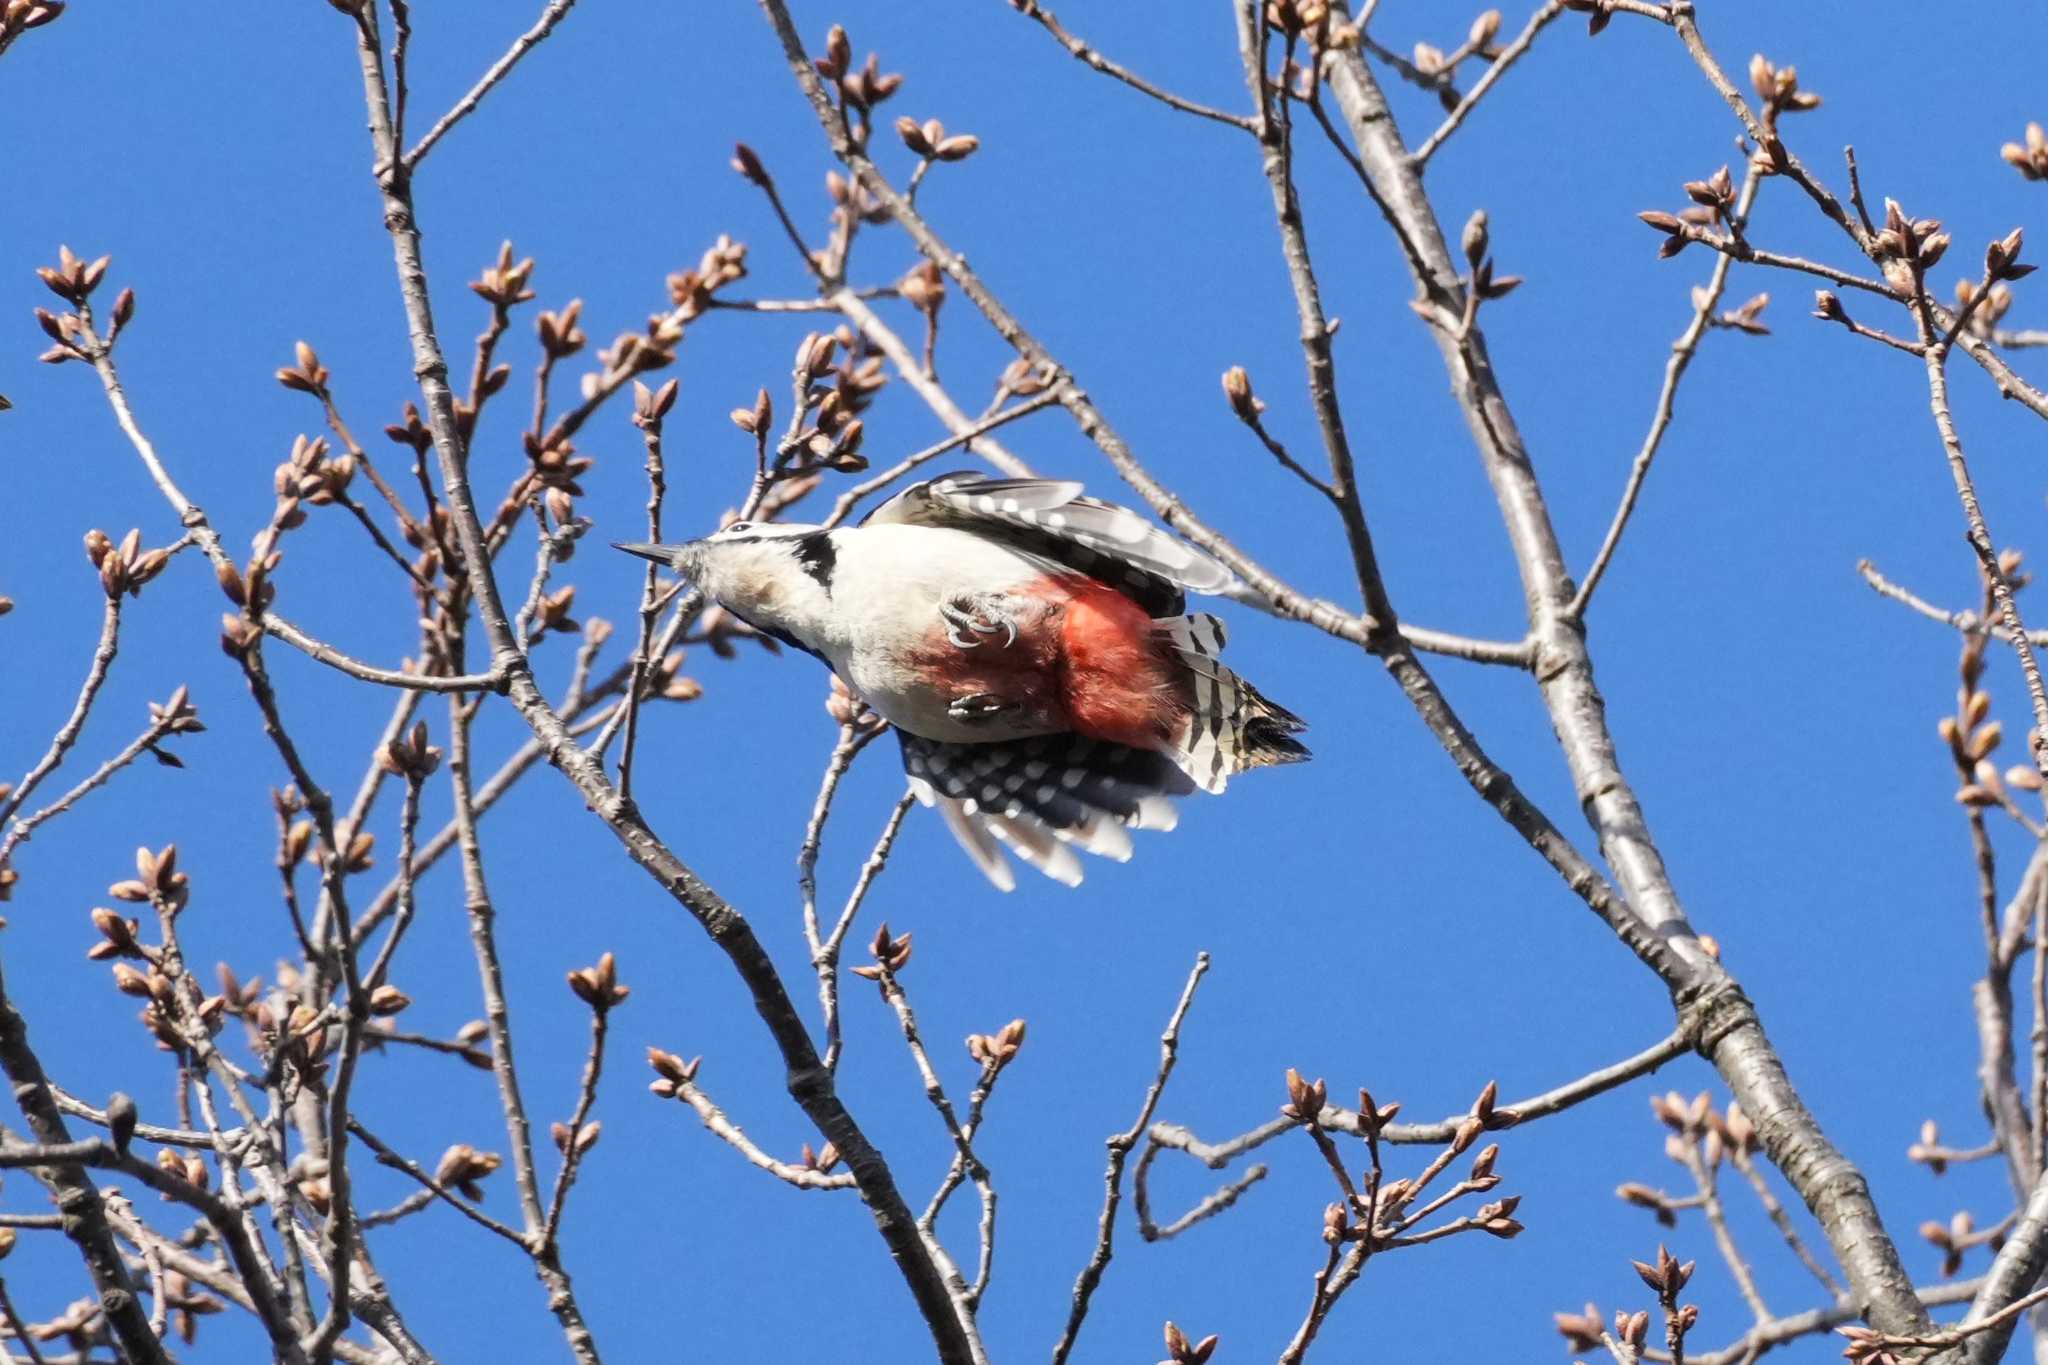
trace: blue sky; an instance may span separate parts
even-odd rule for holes
[[[1628,540],[1591,613],[1592,648],[1620,748],[1689,910],[1749,989],[1812,1108],[1870,1177],[1917,1276],[1938,1267],[1911,1229],[1965,1205],[1990,1223],[2008,1206],[1989,1168],[1932,1181],[1903,1155],[1923,1114],[1967,1144],[1979,1134],[1967,997],[1979,964],[1968,843],[1933,722],[1953,701],[1955,640],[1874,597],[1853,572],[1863,555],[1940,602],[1970,605],[1974,572],[1915,362],[1811,321],[1801,282],[1738,269],[1730,301],[1770,289],[1770,338],[1710,334]],[[1233,663],[1313,724],[1314,764],[1246,778],[1072,893],[1034,879],[998,897],[919,813],[864,915],[918,935],[907,987],[956,1097],[974,1074],[958,1038],[1025,1016],[1032,1031],[978,1142],[1004,1198],[996,1277],[982,1320],[998,1359],[1036,1359],[1055,1339],[1100,1206],[1103,1135],[1129,1123],[1156,1060],[1156,1034],[1198,949],[1214,955],[1161,1116],[1221,1135],[1269,1117],[1289,1065],[1432,1116],[1460,1110],[1489,1078],[1521,1095],[1638,1050],[1670,1026],[1662,991],[1460,781],[1376,666],[1328,638],[1231,609]],[[82,5],[6,54],[0,95],[15,130],[1,168],[1,456],[14,512],[1,554],[0,768],[25,769],[69,704],[97,630],[99,589],[77,546],[92,526],[166,542],[177,530],[80,368],[37,366],[35,267],[68,242],[141,295],[120,359],[141,417],[181,481],[236,546],[269,514],[271,469],[318,412],[269,378],[301,337],[315,344],[359,433],[396,419],[411,373],[345,20],[315,4],[242,6],[199,23],[186,6]],[[936,172],[920,197],[934,223],[1077,375],[1157,474],[1292,582],[1351,603],[1337,530],[1232,421],[1215,384],[1227,365],[1248,365],[1284,439],[1312,450],[1291,309],[1254,148],[1090,74],[1000,3],[893,5],[798,6],[812,42],[836,19],[909,81],[890,108],[980,136],[979,155]],[[567,1117],[585,1019],[561,977],[612,949],[634,994],[617,1015],[598,1146],[570,1205],[565,1255],[611,1359],[919,1359],[924,1333],[859,1204],[772,1183],[644,1088],[643,1045],[705,1055],[705,1088],[764,1146],[791,1155],[808,1133],[743,992],[697,928],[625,861],[564,782],[542,770],[486,819],[523,1080],[537,1120]],[[806,282],[759,197],[726,167],[736,137],[757,147],[816,236],[829,155],[754,7],[586,5],[428,161],[416,189],[444,339],[461,369],[485,310],[463,287],[506,237],[537,260],[538,307],[581,297],[594,339],[636,326],[720,232],[753,245],[746,296],[801,296]],[[1486,314],[1495,359],[1576,563],[1591,559],[1707,257],[1661,262],[1634,216],[1734,158],[1733,123],[1667,31],[1623,18],[1596,40],[1561,22],[1433,163],[1430,184],[1447,225],[1484,206],[1501,268],[1529,280]],[[152,700],[187,682],[210,728],[26,845],[3,960],[46,1065],[85,1096],[127,1088],[154,1120],[170,1113],[168,1075],[87,947],[87,914],[139,844],[178,843],[194,884],[187,953],[267,976],[291,937],[275,895],[266,789],[285,780],[233,665],[213,646],[221,602],[200,563],[183,559],[136,604],[81,767],[128,740]],[[2039,108],[2040,31],[2015,3],[1945,14],[1886,4],[1711,6],[1706,35],[1732,70],[1761,49],[1827,98],[1787,136],[1829,179],[1853,140],[1870,190],[1951,225],[1953,275],[2042,202],[1995,154]],[[1624,1178],[1678,1186],[1643,1096],[1714,1079],[1689,1059],[1649,1082],[1507,1137],[1501,1164],[1529,1231],[1511,1245],[1474,1237],[1378,1260],[1332,1321],[1325,1359],[1561,1358],[1552,1310],[1647,1304],[1626,1259],[1652,1253],[1659,1231],[1610,1195]],[[1479,635],[1518,634],[1521,598],[1492,502],[1384,228],[1325,148],[1304,147],[1304,192],[1368,506],[1395,601],[1411,621]],[[832,734],[814,664],[692,656],[704,699],[651,714],[638,797],[677,851],[746,912],[805,998],[793,857]],[[1152,1360],[1162,1319],[1223,1336],[1224,1361],[1272,1356],[1304,1310],[1328,1180],[1304,1139],[1268,1151],[1274,1174],[1227,1217],[1158,1247],[1124,1234],[1077,1359]],[[541,1292],[517,1257],[440,1211],[378,1234],[374,1249],[416,1331],[447,1360],[564,1358]],[[668,438],[672,527],[707,528],[741,493],[752,452],[724,414],[783,376],[803,321],[714,315],[685,342]],[[290,542],[278,607],[359,656],[393,661],[414,646],[403,582],[366,565],[358,529],[327,513]],[[1089,40],[1194,99],[1244,102],[1227,8],[1071,3],[1061,16]],[[842,1091],[920,1203],[949,1154],[885,1008],[850,989]],[[366,1123],[429,1160],[452,1140],[503,1150],[489,1079],[439,1057],[373,1057],[359,1093]],[[1436,671],[1491,751],[1569,832],[1585,834],[1542,710],[1523,677],[1445,662]],[[2029,548],[2040,519],[2039,429],[1964,370],[1956,409],[1999,540]],[[448,1033],[479,1013],[455,870],[438,869],[396,972],[417,1029]],[[276,645],[267,652],[315,772],[350,790],[388,703]],[[415,126],[451,102],[532,16],[478,0],[415,10]],[[865,758],[842,794],[822,865],[828,903],[841,895],[900,786],[888,745]],[[617,409],[584,433],[600,540],[639,526],[639,438]],[[1006,357],[957,294],[946,304],[940,370],[974,408]],[[69,1250],[29,1238],[3,1269],[18,1303],[46,1316],[85,1289]],[[1117,493],[1113,475],[1055,412],[1005,434],[1034,463]],[[1752,224],[1759,244],[1840,259],[1839,241],[1784,184],[1768,184]],[[1700,1224],[1672,1232],[1715,1343],[1747,1324]],[[511,402],[485,419],[473,461],[483,487],[511,478],[533,342],[519,331]],[[571,566],[580,612],[631,622],[636,565],[589,551]],[[1760,1218],[1729,1191],[1774,1309],[1817,1301]],[[893,388],[867,423],[877,461],[930,443],[936,419]],[[1389,3],[1374,30],[1390,46],[1457,41],[1469,12]],[[890,282],[914,261],[900,237],[872,231],[855,253],[861,281]],[[244,1360],[262,1348],[244,1323],[211,1318],[195,1359]],[[1162,1160],[1155,1196],[1169,1210],[1207,1191],[1210,1173]],[[2017,673],[1999,656],[1989,679],[2011,733],[2025,724]],[[516,721],[487,707],[483,763],[517,743]],[[1411,140],[1436,122],[1433,99],[1395,92]],[[558,687],[569,651],[553,641],[540,662]],[[404,1189],[366,1168],[366,1204]],[[2046,317],[2024,285],[2013,322]],[[25,1177],[0,1199],[38,1207]]]

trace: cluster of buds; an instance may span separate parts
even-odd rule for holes
[[[197,1290],[189,1279],[175,1271],[166,1270],[163,1279],[163,1302],[171,1311],[171,1326],[178,1336],[187,1346],[195,1344],[198,1317],[225,1312],[223,1301]]]
[[[556,1120],[550,1124],[550,1136],[558,1151],[566,1157],[572,1155],[580,1158],[596,1145],[601,1135],[601,1123],[597,1121],[588,1122],[578,1129],[572,1130],[569,1124]]]
[[[1679,215],[1659,210],[1640,211],[1637,216],[1645,225],[1665,235],[1658,252],[1660,259],[1668,259],[1682,252],[1694,239],[1688,233],[1701,225],[1693,219],[1710,217],[1710,211],[1701,206],[1696,206]]]
[[[874,963],[850,968],[854,974],[870,980],[881,980],[885,974],[892,976],[901,972],[912,956],[912,934],[906,933],[899,938],[892,936],[885,921],[879,928],[869,947],[870,954],[874,959]]]
[[[684,702],[697,700],[704,693],[701,684],[680,672],[685,659],[685,651],[675,650],[660,660],[651,662],[642,684],[641,695],[643,700],[660,699]]]
[[[138,939],[139,920],[123,917],[118,911],[105,907],[96,907],[90,913],[90,920],[101,937],[87,951],[86,956],[91,960],[105,960],[111,958],[147,960],[149,953]]]
[[[630,988],[618,982],[614,954],[605,952],[594,966],[567,973],[567,982],[574,993],[595,1012],[602,1014],[626,999],[630,993]]]
[[[1895,200],[1885,200],[1885,224],[1872,241],[1873,255],[1885,264],[1888,278],[1893,275],[1892,262],[1903,263],[1910,273],[1920,273],[1931,269],[1941,258],[1950,244],[1950,235],[1941,231],[1941,221],[1937,219],[1909,219]]]
[[[111,884],[108,894],[118,901],[129,903],[150,903],[165,912],[174,914],[184,908],[189,899],[189,877],[176,869],[177,847],[173,844],[154,854],[145,847],[138,848],[135,857],[137,877]]]
[[[88,263],[75,255],[68,247],[60,245],[59,264],[54,267],[45,266],[36,268],[37,275],[51,292],[75,307],[83,306],[104,279],[111,257],[104,255]]]
[[[536,294],[528,287],[535,264],[531,257],[514,262],[512,244],[508,241],[502,243],[495,262],[483,270],[479,279],[470,282],[471,289],[500,312],[533,299]]]
[[[221,985],[219,996],[224,1013],[237,1018],[249,1019],[263,997],[263,985],[260,977],[254,977],[243,983],[228,965],[223,962],[216,964],[216,973]]]
[[[864,436],[864,422],[854,414],[866,405],[879,384],[870,385],[858,372],[849,378],[837,361],[842,339],[834,334],[812,333],[805,337],[796,354],[795,369],[806,389],[807,420],[781,444],[778,460],[799,475],[825,469],[851,474],[868,468],[868,461],[858,453]],[[840,380],[828,388],[821,385],[829,375]]]
[[[828,1141],[815,1150],[808,1141],[801,1145],[798,1165],[819,1175],[830,1174],[843,1160],[835,1144]]]
[[[963,160],[979,148],[979,138],[970,134],[948,134],[941,122],[934,117],[921,123],[907,115],[896,120],[895,129],[907,148],[914,154],[927,161],[953,162]]]
[[[39,325],[55,344],[37,357],[44,363],[59,364],[72,360],[91,361],[93,354],[90,335],[83,318],[75,313],[53,314],[46,309],[36,308],[34,314]],[[136,298],[132,289],[124,289],[117,298],[103,345],[109,348],[133,316]],[[61,291],[72,287],[73,275],[44,269],[43,273],[48,284],[54,275],[58,281],[50,286]],[[103,267],[106,257],[94,265]],[[83,285],[88,293],[91,285]]]
[[[183,1005],[177,986],[170,976],[152,966],[146,972],[117,960],[111,969],[116,988],[119,992],[145,1001],[138,1018],[163,1051],[183,1052],[188,1044],[176,1021]],[[210,997],[200,1003],[196,1011],[197,1022],[209,1034],[217,1032],[222,1022],[224,1004],[219,997]]]
[[[102,1311],[98,1302],[89,1298],[75,1301],[59,1316],[30,1328],[30,1335],[43,1342],[66,1341],[82,1360],[101,1333]]]
[[[847,106],[865,112],[886,101],[900,89],[904,78],[898,73],[885,74],[880,71],[878,54],[870,53],[861,67],[854,68],[850,39],[842,26],[834,25],[827,35],[825,56],[814,59],[815,69],[822,78],[836,87],[842,100]]]
[[[1296,1069],[1289,1067],[1285,1074],[1285,1082],[1288,1098],[1279,1111],[1282,1116],[1301,1123],[1314,1124],[1319,1122],[1320,1115],[1327,1104],[1327,1086],[1321,1078],[1311,1082],[1305,1080]]]
[[[717,291],[745,277],[747,273],[747,246],[722,233],[703,254],[695,268],[668,275],[667,286],[679,323],[692,321],[710,309]],[[765,179],[765,169],[759,168],[758,157],[752,163]],[[741,149],[747,158],[753,158],[753,153],[742,144]],[[740,164],[741,157],[735,157],[735,165]]]
[[[532,477],[543,488],[560,491],[571,497],[582,497],[585,491],[578,480],[594,466],[594,460],[577,454],[573,444],[566,436],[552,435],[542,438],[529,431],[523,436],[523,446],[531,466]]]
[[[1580,1313],[1557,1312],[1552,1315],[1556,1329],[1564,1338],[1569,1348],[1574,1351],[1593,1352],[1604,1349],[1603,1337],[1606,1330],[1606,1320],[1596,1305],[1588,1302]],[[1648,1315],[1644,1312],[1642,1325],[1646,1340]],[[1629,1315],[1617,1314],[1617,1326]]]
[[[329,370],[321,363],[315,350],[306,342],[302,340],[295,343],[295,365],[276,370],[276,379],[287,389],[312,395],[324,400],[328,395]]]
[[[1160,1365],[1206,1365],[1217,1348],[1219,1337],[1214,1333],[1196,1342],[1192,1342],[1175,1322],[1168,1320],[1164,1327],[1164,1342],[1169,1358]]]
[[[2013,293],[2005,284],[1995,284],[1983,291],[1976,282],[1966,279],[1958,279],[1955,286],[1956,312],[1967,319],[1966,329],[1970,335],[1988,340],[2013,304]]]
[[[937,265],[928,260],[921,263],[906,274],[898,285],[898,293],[926,318],[928,325],[935,326],[938,314],[947,294],[944,276]]]
[[[1470,1216],[1480,1231],[1502,1240],[1512,1240],[1526,1228],[1513,1216],[1518,1207],[1521,1195],[1513,1195],[1483,1205]]]
[[[571,583],[551,593],[544,594],[536,601],[532,628],[536,642],[550,633],[576,633],[582,631],[581,623],[569,615],[574,602],[576,587]]]
[[[1021,397],[1031,397],[1043,392],[1055,382],[1057,370],[1050,362],[1035,364],[1027,358],[1019,356],[1007,365],[998,380],[998,396],[1011,395]]]
[[[2023,143],[2008,142],[2001,146],[1999,155],[2028,181],[2037,181],[2048,177],[2048,134],[2039,122],[2030,122],[2025,130]]]
[[[1505,297],[1523,281],[1521,276],[1495,274],[1494,262],[1490,255],[1490,236],[1487,215],[1482,210],[1474,212],[1461,233],[1461,249],[1470,269],[1470,285],[1479,300],[1489,300]]]
[[[648,1062],[657,1074],[657,1079],[649,1084],[651,1092],[662,1098],[673,1098],[693,1083],[701,1065],[701,1056],[685,1061],[680,1055],[649,1046],[647,1050]]]
[[[679,394],[679,379],[671,378],[656,389],[651,390],[638,380],[634,381],[634,409],[632,419],[635,426],[645,431],[654,431],[659,429],[664,418],[673,408]]]
[[[294,500],[315,506],[326,506],[345,501],[347,490],[356,471],[356,460],[348,453],[329,458],[329,447],[325,437],[295,436],[288,459],[275,468],[274,489],[281,504]],[[281,506],[276,519],[281,529],[289,529],[303,523],[304,515],[298,508]]]
[[[1768,291],[1753,296],[1737,307],[1723,310],[1711,319],[1711,325],[1754,335],[1768,335],[1770,330],[1760,317],[1771,300]],[[1710,296],[1703,287],[1695,286],[1692,292],[1692,300],[1696,310],[1708,306]]]
[[[458,1143],[449,1147],[438,1162],[434,1175],[436,1182],[444,1187],[451,1188],[473,1201],[481,1201],[484,1197],[480,1182],[498,1170],[503,1164],[502,1157],[496,1153],[480,1151],[469,1145]]]
[[[206,728],[199,718],[195,707],[190,701],[187,688],[181,684],[164,703],[147,703],[152,728],[165,735],[187,734],[202,732]]]
[[[602,385],[622,383],[624,378],[661,369],[673,363],[684,332],[682,319],[671,313],[650,315],[644,333],[620,333],[611,347],[600,351],[598,357],[605,370],[603,377],[596,373],[585,374],[581,384],[582,396],[586,399],[594,398]]]
[[[1958,778],[1957,801],[1974,812],[1992,806],[2009,806],[2013,799],[2007,787],[2038,793],[2043,785],[2040,772],[2031,764],[2015,764],[2002,775],[1991,758],[2004,738],[2002,723],[1990,717],[1992,695],[1982,686],[1988,636],[1982,633],[1965,634],[1958,663],[1959,683],[1956,712],[1939,720],[1936,732],[1948,749]],[[1998,556],[1997,567],[2001,576],[2017,591],[2030,581],[2022,572],[2023,556],[2010,548]],[[1991,598],[1987,586],[1985,601],[1988,610]]]
[[[1430,43],[1419,41],[1413,47],[1410,62],[1415,80],[1435,90],[1440,102],[1447,112],[1456,109],[1462,97],[1454,82],[1459,66],[1470,57],[1478,56],[1489,62],[1497,59],[1501,51],[1496,42],[1502,22],[1501,11],[1490,8],[1478,15],[1470,24],[1466,38],[1460,45],[1448,52]]]
[[[2021,264],[2019,258],[2023,243],[2022,228],[2016,227],[2004,237],[1987,244],[1985,259],[1985,275],[1989,282],[2015,281],[2033,273],[2037,267],[2031,264]]]
[[[972,1060],[988,1069],[999,1070],[1008,1065],[1020,1052],[1026,1036],[1026,1023],[1022,1018],[1013,1020],[994,1034],[970,1034],[964,1042]]]
[[[871,225],[883,224],[890,220],[890,211],[884,203],[863,185],[835,171],[828,171],[825,178],[827,193],[834,206],[832,216],[835,229],[843,235],[849,218]]]
[[[587,345],[587,336],[579,325],[583,305],[581,299],[573,299],[559,313],[543,309],[536,319],[536,328],[539,342],[544,353],[551,361],[573,357]]]
[[[1291,42],[1303,41],[1313,50],[1323,50],[1352,45],[1358,40],[1355,26],[1334,24],[1331,9],[1325,0],[1268,0],[1264,8],[1264,20],[1268,28],[1278,32]]]
[[[1695,204],[1707,210],[1713,222],[1724,222],[1732,216],[1736,200],[1736,191],[1729,168],[1724,164],[1711,176],[1703,180],[1685,182],[1682,187],[1688,198]]]
[[[1920,1236],[1943,1254],[1942,1278],[1952,1278],[1961,1270],[1966,1252],[1977,1247],[1989,1245],[1994,1251],[2003,1246],[2007,1227],[2002,1224],[1983,1229],[1977,1229],[1973,1216],[1966,1210],[1958,1210],[1947,1223],[1931,1220],[1922,1223],[1919,1228]]]
[[[1696,1261],[1680,1262],[1660,1243],[1655,1264],[1632,1260],[1632,1266],[1646,1285],[1658,1296],[1659,1302],[1667,1307],[1675,1307],[1677,1298],[1691,1277],[1696,1267]]]
[[[1821,106],[1822,98],[1816,93],[1800,89],[1796,66],[1776,67],[1759,52],[1752,56],[1748,70],[1752,86],[1763,106],[1762,120],[1767,128],[1774,128],[1778,117],[1784,113],[1808,112]]]
[[[1711,1168],[1730,1155],[1740,1164],[1758,1149],[1759,1140],[1754,1124],[1737,1103],[1731,1101],[1725,1110],[1716,1109],[1709,1094],[1703,1091],[1689,1100],[1674,1091],[1650,1097],[1651,1113],[1670,1130],[1665,1140],[1666,1154],[1673,1160],[1689,1166],[1697,1158]],[[1626,1202],[1656,1209],[1656,1202],[1644,1196],[1642,1187],[1631,1184],[1620,1187],[1617,1192]]]
[[[202,1190],[210,1186],[210,1173],[204,1159],[197,1153],[184,1154],[171,1147],[162,1147],[156,1154],[155,1163],[159,1169]]]
[[[88,558],[98,572],[104,592],[111,599],[122,595],[139,596],[142,587],[160,573],[168,562],[171,552],[166,549],[142,550],[139,529],[132,529],[117,546],[105,532],[96,529],[87,533],[84,544]]]
[[[1892,1349],[1894,1341],[1884,1334],[1866,1327],[1851,1325],[1836,1328],[1836,1332],[1848,1342],[1842,1356],[1856,1365],[1904,1365],[1904,1358]]]
[[[342,876],[355,875],[369,870],[374,864],[375,835],[367,831],[356,831],[348,821],[339,821],[334,828],[334,841],[338,855],[338,865]],[[310,847],[314,862],[324,870],[329,859],[325,845],[315,843]]]
[[[442,758],[442,750],[430,744],[426,722],[421,721],[414,724],[408,734],[395,738],[383,747],[378,756],[379,765],[387,773],[412,782],[422,781],[436,771]]]
[[[432,435],[422,418],[415,403],[406,402],[402,423],[387,425],[384,429],[385,436],[394,443],[412,448],[416,456],[424,455],[432,446]]]

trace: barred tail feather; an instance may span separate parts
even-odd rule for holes
[[[1211,793],[1222,793],[1230,776],[1256,767],[1303,761],[1312,755],[1293,735],[1305,729],[1306,722],[1262,694],[1218,659],[1226,638],[1222,622],[1209,614],[1193,614],[1157,621],[1153,629],[1184,666],[1190,695],[1190,714],[1170,756],[1199,787]]]

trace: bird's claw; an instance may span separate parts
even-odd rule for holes
[[[974,693],[957,698],[948,706],[948,714],[953,719],[971,723],[988,721],[1007,711],[1016,709],[1018,704],[991,693]]]
[[[1004,634],[1004,648],[1013,646],[1019,638],[1019,630],[1013,615],[1004,605],[1000,596],[989,594],[965,594],[940,604],[940,614],[949,626],[947,637],[957,648],[968,649],[977,647],[982,641],[974,637]]]

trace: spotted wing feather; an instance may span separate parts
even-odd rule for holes
[[[957,744],[929,740],[898,730],[906,770],[918,799],[938,808],[965,851],[999,889],[1010,890],[1015,881],[999,850],[1005,848],[1047,875],[1070,886],[1080,882],[1082,869],[1074,848],[1123,861],[1132,854],[1128,828],[1171,829],[1176,819],[1169,797],[1190,792],[1194,785],[1169,756],[1066,733],[997,743]]]
[[[1218,562],[1128,509],[1085,496],[1078,482],[1030,479],[991,479],[970,472],[947,475],[910,487],[876,509],[868,522],[950,526],[1000,537],[1037,556],[1088,575],[1128,593],[1153,616],[1172,616],[1184,609],[1184,592],[1222,593],[1235,584],[1234,576]]]

